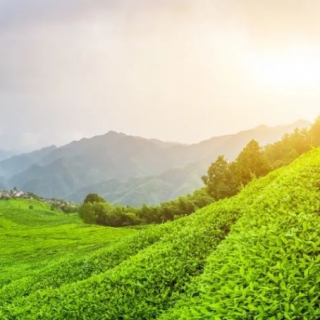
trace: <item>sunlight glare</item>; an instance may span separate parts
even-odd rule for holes
[[[252,77],[254,81],[258,81],[260,85],[266,86],[278,91],[300,91],[307,92],[318,90],[320,85],[320,51],[317,49],[295,49],[287,50],[281,54],[269,53],[251,55],[246,64]]]

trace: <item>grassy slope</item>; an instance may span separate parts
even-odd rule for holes
[[[57,288],[79,281],[90,278],[91,276],[99,274],[117,266],[138,253],[142,250],[161,240],[165,237],[170,237],[171,234],[175,234],[179,228],[183,227],[187,222],[184,218],[176,223],[174,229],[170,224],[165,224],[154,228],[150,227],[133,235],[121,238],[115,243],[101,249],[95,251],[91,254],[73,260],[67,259],[63,259],[57,263],[47,265],[47,267],[41,269],[36,273],[27,277],[14,281],[0,289],[0,307],[13,300],[21,296],[27,296],[39,290],[49,288]]]
[[[227,235],[231,227],[243,213],[243,203],[249,205],[255,202],[255,195],[258,190],[262,189],[272,181],[276,176],[271,174],[268,178],[261,180],[234,199],[221,202],[206,208],[191,216],[163,226],[148,229],[147,232],[153,232],[159,238],[154,245],[148,246],[135,255],[135,252],[121,263],[112,269],[106,269],[99,274],[95,274],[84,281],[62,286],[57,289],[50,288],[33,292],[26,298],[18,297],[2,308],[4,319],[65,319],[153,319],[176,302],[186,289],[186,285],[195,276],[201,274],[208,255]],[[19,287],[14,290],[19,292]],[[145,237],[146,233],[140,237]]]
[[[320,149],[311,152],[303,157],[287,168],[283,169],[276,180],[261,194],[257,194],[257,202],[238,222],[234,227],[228,238],[210,256],[205,268],[204,274],[194,279],[189,287],[186,295],[170,310],[162,315],[159,320],[194,319],[238,320],[287,319],[308,320],[320,318],[320,258],[319,254],[320,240]]]
[[[84,225],[76,215],[66,215],[59,212],[53,212],[49,210],[49,206],[45,203],[33,200],[2,200],[0,203],[0,241],[1,245],[0,258],[1,273],[0,274],[0,288],[14,280],[36,273],[40,269],[46,267],[51,264],[56,264],[60,261],[83,257],[100,248],[105,247],[124,236],[136,233],[134,230],[116,229]],[[29,210],[29,205],[33,205],[33,210]]]
[[[150,228],[113,246],[87,257],[90,271],[80,278],[76,274],[85,267],[83,263],[72,266],[76,272],[67,281],[57,284],[49,279],[50,286],[41,285],[50,277],[44,272],[44,278],[31,278],[40,286],[30,289],[23,280],[14,281],[0,291],[1,297],[8,297],[0,306],[0,319],[51,319],[100,319],[160,320],[187,319],[315,319],[319,319],[320,265],[319,251],[320,243],[320,150],[314,150],[291,165],[252,183],[236,197],[208,206],[193,215],[166,225]],[[60,264],[60,268],[50,270],[62,280],[65,266]]]

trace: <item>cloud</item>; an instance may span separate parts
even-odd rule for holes
[[[259,52],[278,52],[289,46],[304,42],[306,47],[318,45],[319,25],[318,19],[320,2],[309,0],[268,0],[134,0],[0,0],[0,125],[3,129],[0,146],[20,148],[66,143],[75,138],[103,133],[111,129],[168,140],[195,141],[219,134],[235,131],[262,122],[288,122],[304,115],[300,103],[309,105],[312,118],[320,100],[317,92],[311,97],[304,94],[288,96],[272,92],[249,77],[250,59],[253,53],[259,63]],[[278,106],[291,104],[293,112],[280,111]],[[251,115],[240,122],[240,116],[244,113]]]
[[[241,24],[245,26],[247,32],[251,34],[255,39],[263,45],[270,45],[285,46],[297,38],[307,38],[313,41],[319,37],[320,27],[319,21],[320,9],[320,2],[316,0],[270,0],[266,1],[260,0],[248,0],[240,1],[232,0],[233,14],[233,18]]]
[[[76,0],[78,1],[70,0],[48,0],[44,1],[38,0],[24,0],[23,2],[19,0],[0,0],[0,26],[17,27],[32,25],[38,25],[39,23],[50,24],[58,21],[58,23],[71,21],[78,18],[83,14],[95,10],[95,4],[98,3],[100,9],[106,6],[113,1],[108,0],[102,1]]]

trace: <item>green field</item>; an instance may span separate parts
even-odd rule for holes
[[[1,269],[0,278],[0,287],[14,280],[35,274],[44,267],[48,268],[49,265],[80,258],[82,259],[98,249],[107,247],[127,235],[136,234],[135,230],[106,228],[95,226],[90,226],[83,224],[76,214],[68,215],[58,212],[52,212],[46,203],[34,200],[0,200],[0,265]],[[33,209],[28,209],[31,204]]]
[[[194,320],[259,320],[275,319],[318,320],[320,316],[320,149],[315,149],[300,158],[289,166],[278,170],[248,185],[235,197],[218,202],[200,210],[192,215],[169,223],[140,230],[83,226],[76,216],[63,216],[59,213],[54,213],[34,202],[34,210],[28,210],[29,204],[24,202],[1,203],[1,263],[0,314],[0,320],[63,320],[95,319],[100,320]]]

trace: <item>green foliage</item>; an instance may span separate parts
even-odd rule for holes
[[[207,175],[203,176],[202,179],[208,189],[208,192],[216,201],[236,194],[242,185],[246,185],[255,177],[260,177],[265,175],[272,170],[271,169],[266,156],[263,150],[255,140],[251,140],[238,156],[234,162],[230,163],[222,156],[219,156],[215,162],[211,164],[207,172]]]
[[[136,230],[116,229],[94,226],[89,226],[82,223],[78,216],[73,214],[67,215],[57,211],[51,212],[49,204],[35,200],[31,200],[13,199],[15,200],[0,200],[0,241],[1,245],[0,256],[0,287],[13,281],[27,276],[29,277],[46,267],[52,266],[53,268],[62,261],[69,263],[74,259],[80,258],[85,258],[93,252],[102,247],[106,247],[115,241],[126,235],[136,234]],[[34,209],[29,211],[30,204]]]
[[[222,203],[214,208],[209,208],[194,215],[167,225],[167,233],[160,226],[153,228],[162,239],[153,245],[117,266],[87,280],[64,286],[58,289],[48,289],[35,292],[31,294],[26,298],[17,298],[10,304],[6,304],[2,307],[4,316],[14,317],[18,316],[28,319],[30,314],[36,319],[77,319],[81,318],[100,319],[152,319],[160,313],[163,308],[168,308],[179,296],[185,289],[185,285],[192,277],[201,273],[207,257],[209,253],[208,248],[213,248],[224,239],[233,224],[241,214],[241,210],[236,202],[231,205]]]
[[[319,116],[314,123],[310,129],[310,138],[312,145],[316,147],[320,146],[320,116]]]
[[[208,173],[201,178],[207,187],[209,194],[216,200],[222,199],[236,194],[241,188],[249,183],[254,178],[258,178],[264,176],[273,170],[289,164],[303,154],[311,150],[312,146],[320,146],[320,116],[310,129],[295,129],[292,134],[285,134],[280,141],[270,144],[263,148],[259,146],[258,142],[254,140],[250,141],[234,161],[229,164],[223,156],[219,156],[216,161],[212,163],[207,172]]]
[[[258,178],[263,176],[272,170],[271,169],[264,153],[258,142],[254,140],[251,140],[239,155],[235,161],[234,170],[238,185],[242,184],[247,185],[251,181],[254,176]]]
[[[219,156],[215,162],[211,164],[206,175],[202,177],[203,182],[204,182],[208,189],[208,193],[216,200],[224,199],[224,198],[232,196],[236,193],[235,182],[234,180],[235,176],[232,168],[224,157],[225,156]]]
[[[87,203],[104,203],[105,201],[105,199],[104,199],[97,194],[91,193],[87,195],[84,201],[85,205]]]
[[[296,130],[291,134],[287,134],[279,141],[273,144],[265,146],[265,153],[270,165],[272,169],[274,169],[290,164],[294,160],[304,153],[311,149],[311,142],[310,144],[311,136],[311,132],[304,129],[302,130]]]
[[[215,201],[230,197],[238,193],[241,188],[246,185],[255,178],[263,177],[272,170],[288,164],[304,153],[311,149],[311,141],[316,139],[320,125],[320,117],[309,131],[305,129],[300,130],[296,129],[292,134],[286,134],[280,141],[262,148],[257,141],[251,140],[240,153],[234,162],[229,163],[223,156],[219,156],[216,161],[211,164],[207,171],[207,175],[201,176],[206,187],[184,197],[180,197],[176,200],[163,203],[158,206],[148,207],[146,204],[139,208],[115,206],[88,205],[88,203],[101,202],[105,200],[96,194],[89,194],[80,209],[79,214],[85,223],[93,223],[115,227],[119,227],[142,224],[157,224],[173,220],[192,213],[201,208]]]
[[[85,223],[92,224],[106,225],[109,226],[116,227],[132,225],[136,225],[141,223],[140,219],[130,210],[135,210],[125,207],[117,206],[113,206],[108,203],[104,201],[105,202],[94,202],[96,203],[87,202],[82,204],[79,209],[79,216]]]
[[[316,320],[320,318],[319,294],[320,290],[320,254],[320,149],[314,149],[287,167],[279,169],[260,179],[253,179],[265,175],[267,171],[291,161],[310,148],[310,132],[297,130],[291,135],[285,136],[281,142],[263,149],[254,141],[250,142],[234,162],[229,165],[222,156],[212,169],[211,179],[218,179],[209,187],[209,179],[204,179],[208,186],[188,196],[153,207],[145,205],[138,209],[111,205],[97,195],[91,195],[80,208],[79,215],[88,223],[107,224],[115,226],[138,225],[142,223],[158,223],[175,220],[170,223],[146,227],[116,229],[82,224],[77,215],[66,215],[51,209],[48,204],[34,200],[14,200],[0,201],[0,266],[0,319],[46,320],[81,319],[175,320],[202,319],[238,320],[297,319]],[[206,191],[218,185],[228,188],[228,180],[224,175],[231,172],[229,183],[241,191],[234,197],[208,205],[213,199]],[[285,146],[286,141],[288,148],[281,153],[281,146]],[[228,197],[222,193],[220,188],[220,197]],[[204,207],[191,215],[199,207]],[[241,184],[248,186],[239,189]]]
[[[79,206],[77,205],[73,205],[66,204],[62,205],[60,209],[61,209],[61,211],[67,214],[76,213],[78,212],[79,208]]]
[[[12,302],[12,300],[21,296],[27,296],[39,290],[49,288],[58,288],[64,285],[89,278],[94,275],[98,274],[115,267],[126,260],[135,255],[140,251],[161,240],[164,234],[167,236],[177,231],[168,225],[163,225],[156,228],[150,228],[138,233],[134,232],[128,232],[124,229],[119,231],[109,229],[109,234],[108,239],[110,245],[96,251],[92,254],[82,256],[75,259],[63,259],[38,270],[34,275],[21,278],[21,279],[14,281],[0,289],[0,306]],[[113,244],[113,239],[117,240],[117,235],[128,235],[127,237],[119,238],[118,242]],[[97,236],[97,240],[101,241],[101,245],[107,245]],[[179,221],[180,226],[184,225],[185,221]]]
[[[160,317],[161,320],[180,319],[232,319],[236,320],[249,319],[309,319],[319,319],[320,315],[319,295],[320,287],[320,260],[319,256],[320,236],[320,198],[319,194],[320,180],[320,150],[318,149],[303,157],[288,168],[283,169],[270,185],[256,194],[256,201],[248,207],[245,203],[243,208],[245,212],[236,224],[227,239],[213,252],[209,258],[202,275],[193,279],[186,293],[176,306]]]
[[[66,214],[77,213],[79,209],[79,206],[74,204],[69,204],[67,201],[61,200],[54,198],[51,199],[51,204],[50,209],[53,211],[60,211],[66,213]]]
[[[260,179],[255,180],[242,190],[237,196],[214,203],[191,215],[167,224],[151,227],[90,254],[85,257],[49,265],[30,276],[12,282],[1,288],[0,318],[32,320],[91,319],[169,320],[206,319],[241,320],[266,319],[319,319],[320,307],[318,303],[320,264],[318,249],[320,245],[320,148],[304,156],[288,167],[280,169]],[[94,227],[100,230],[109,228]]]
[[[157,224],[173,220],[193,213],[198,209],[203,207],[213,202],[213,198],[207,193],[206,189],[199,189],[191,195],[184,196],[172,201],[163,203],[158,206],[148,206],[144,204],[141,208],[135,208],[126,206],[114,206],[103,200],[103,202],[90,202],[86,201],[79,207],[79,217],[86,223],[104,225],[114,227],[122,227],[143,224]]]

